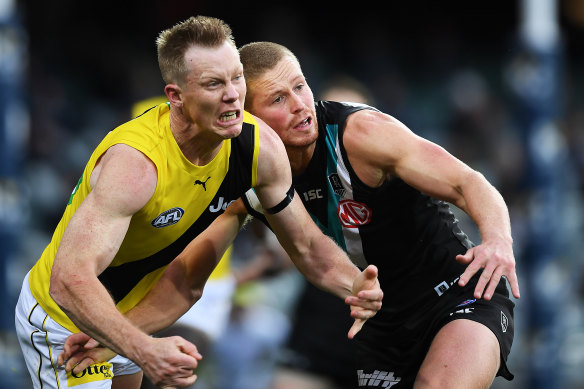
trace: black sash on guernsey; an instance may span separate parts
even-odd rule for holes
[[[255,127],[249,123],[243,123],[242,131],[238,137],[231,139],[231,153],[229,159],[229,169],[219,189],[200,217],[173,243],[149,257],[127,263],[114,267],[108,267],[98,278],[108,290],[117,304],[149,273],[169,264],[190,242],[210,225],[215,218],[222,214],[223,210],[215,212],[210,212],[209,205],[217,203],[219,198],[228,199],[236,199],[241,196],[251,187],[254,149]]]

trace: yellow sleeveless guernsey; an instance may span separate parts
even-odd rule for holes
[[[232,274],[231,263],[232,246],[229,246],[219,262],[209,277],[209,280],[217,280],[222,279]],[[131,117],[134,118],[140,115],[154,106],[168,102],[166,95],[160,95],[141,100],[133,104],[131,111]]]
[[[166,103],[154,107],[138,117],[109,132],[92,154],[76,187],[71,195],[67,206],[50,242],[35,265],[30,271],[29,282],[32,293],[44,310],[58,323],[73,332],[80,331],[59,307],[49,295],[51,269],[63,233],[70,219],[90,191],[90,176],[99,158],[113,145],[123,143],[140,151],[155,163],[158,173],[157,186],[153,196],[145,206],[133,216],[126,235],[117,254],[108,268],[98,277],[111,294],[119,310],[123,313],[135,306],[145,295],[162,274],[167,265],[183,250],[185,246],[223,212],[229,203],[239,197],[256,184],[259,136],[256,120],[248,113],[244,111],[244,122],[241,134],[235,138],[225,141],[217,156],[205,166],[195,166],[184,157],[170,130],[170,106]]]

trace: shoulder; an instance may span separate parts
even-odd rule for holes
[[[282,141],[275,131],[262,120],[258,117],[252,116],[256,122],[259,136],[258,167],[258,184],[261,185],[267,182],[277,181],[278,178],[290,169],[286,150]]]
[[[157,170],[155,164],[144,154],[140,151],[126,144],[115,144],[108,149],[101,157],[93,171],[91,178],[91,185],[96,193],[117,198],[121,202],[127,205],[128,209],[135,208],[141,208],[153,196],[157,183]]]
[[[398,137],[412,134],[408,127],[394,117],[383,112],[371,110],[360,110],[349,115],[346,122],[345,131],[345,141],[353,139],[357,139],[361,141],[365,139],[392,137]]]
[[[259,117],[249,114],[254,119],[259,136],[260,144],[260,150],[268,151],[271,153],[272,151],[276,152],[284,149],[283,143],[275,131],[261,119]]]
[[[380,170],[383,174],[393,172],[396,165],[405,156],[419,149],[420,138],[416,135],[405,125],[393,116],[377,111],[363,110],[354,113],[348,117],[343,137],[343,143],[350,160],[354,167],[360,163],[368,169],[372,168]]]

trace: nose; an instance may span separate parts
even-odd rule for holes
[[[291,95],[291,106],[292,112],[299,112],[303,110],[305,105],[300,96],[294,93],[292,94]]]
[[[224,99],[228,101],[232,101],[238,99],[240,95],[236,87],[233,83],[229,82],[226,86],[224,95]]]

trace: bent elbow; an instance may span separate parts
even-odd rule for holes
[[[50,278],[49,295],[59,307],[65,310],[69,308],[68,304],[74,294],[75,287],[87,282],[73,274],[63,275],[53,269],[53,273]]]
[[[56,302],[59,307],[64,308],[63,305],[66,300],[65,298],[67,287],[61,279],[53,277],[51,279],[49,289],[49,294],[50,298]]]
[[[202,288],[200,289],[192,290],[191,293],[191,305],[192,305],[199,301],[203,294],[203,290]]]

